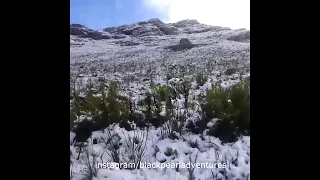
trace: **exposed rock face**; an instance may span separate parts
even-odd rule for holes
[[[194,47],[195,45],[192,44],[189,39],[185,38],[182,38],[179,43],[178,45],[169,46],[169,49],[176,51],[180,51],[186,49],[190,49]]]
[[[248,40],[250,40],[250,31],[243,33],[233,36],[229,37],[228,40],[236,41],[240,42]]]
[[[173,26],[169,25],[164,23],[158,19],[152,19],[148,21],[150,23],[157,27],[164,35],[175,35],[179,34],[179,30]]]
[[[149,36],[156,36],[171,35],[175,35],[179,34],[179,30],[176,28],[170,25],[164,23],[158,19],[150,19],[150,20],[137,23],[129,25],[125,25],[118,27],[105,28],[104,31],[107,32],[116,34],[120,34],[138,37]]]
[[[184,20],[176,22],[177,23],[172,23],[173,26],[178,28],[182,28],[184,27],[196,25],[200,24],[197,20],[191,19],[186,19],[188,20]]]
[[[110,36],[114,39],[122,39],[126,37],[127,36],[121,35],[115,34],[117,35]]]
[[[180,41],[180,45],[188,46],[192,44],[189,39],[185,38],[182,38]]]
[[[78,24],[73,24],[71,25],[70,26],[70,35],[73,35],[85,38],[90,38],[96,40],[106,39],[110,39],[111,37],[102,33],[97,31],[93,31],[93,30],[86,27],[82,25]]]

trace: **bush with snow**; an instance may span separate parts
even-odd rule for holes
[[[205,116],[210,119],[215,118],[219,119],[214,125],[210,127],[208,134],[213,136],[218,137],[225,142],[232,142],[236,141],[239,136],[246,135],[250,135],[250,81],[247,80],[228,88],[224,88],[220,86],[215,86],[211,89],[207,91],[206,99],[206,103]]]

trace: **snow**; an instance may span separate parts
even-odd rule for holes
[[[141,163],[159,163],[165,159],[167,163],[206,163],[222,163],[227,161],[227,168],[195,168],[195,177],[199,179],[210,179],[213,171],[218,177],[220,172],[225,170],[227,174],[232,174],[234,179],[241,179],[250,175],[250,137],[243,137],[233,144],[221,144],[220,140],[214,137],[208,136],[204,136],[204,140],[201,140],[198,135],[187,134],[183,136],[187,141],[178,140],[172,140],[167,138],[157,142],[158,136],[160,129],[151,129],[147,141],[147,150]],[[145,168],[133,170],[117,169],[98,169],[98,179],[123,179],[127,180],[136,179],[148,179],[161,180],[164,178],[174,179],[174,177],[178,177],[181,179],[188,179],[188,169],[180,167],[178,173],[175,168]],[[76,156],[72,156],[74,164],[71,169],[75,179],[78,173],[79,175],[81,168],[78,168],[85,163],[81,160],[75,161]],[[100,156],[105,148],[105,143],[92,144],[90,141],[87,147],[94,147],[88,149],[92,150]],[[116,125],[113,130],[118,133],[123,139],[125,134],[126,135],[134,133],[120,128]],[[170,148],[177,151],[177,156],[173,155],[170,156],[164,155],[168,148]],[[94,132],[92,136],[94,138],[108,136],[100,131],[98,132]],[[198,148],[192,148],[188,143],[188,141],[196,141],[200,144]],[[112,162],[111,158],[108,156],[103,156],[103,162]],[[152,156],[155,150],[156,146],[158,150],[155,157]],[[238,157],[236,166],[231,163]],[[71,145],[72,152],[75,152],[75,148]],[[191,156],[192,161],[188,160]],[[96,160],[101,162],[100,158]],[[198,153],[197,159],[195,158]]]
[[[213,122],[209,122],[207,125],[208,128],[212,127],[214,124]]]
[[[199,107],[199,97],[207,92],[206,90],[211,89],[214,84],[219,83],[224,87],[228,87],[240,81],[240,73],[236,73],[229,76],[223,74],[227,68],[249,68],[248,72],[243,70],[241,77],[250,77],[250,42],[238,42],[226,40],[228,37],[242,33],[247,30],[233,30],[221,27],[213,27],[214,31],[188,34],[187,31],[199,31],[211,27],[206,25],[195,24],[190,21],[191,25],[186,28],[178,28],[181,34],[170,36],[157,36],[151,35],[143,37],[136,37],[126,36],[122,39],[94,40],[70,36],[70,66],[72,75],[77,77],[77,89],[86,88],[85,86],[90,80],[93,84],[97,84],[99,79],[103,77],[107,80],[118,80],[120,93],[125,96],[129,96],[136,106],[144,97],[145,92],[150,91],[150,69],[153,74],[152,80],[156,84],[163,85],[167,84],[166,74],[168,69],[174,65],[176,71],[179,66],[185,67],[187,72],[182,80],[191,80],[191,89],[189,93],[189,102],[195,103],[195,107]],[[195,168],[194,173],[196,180],[224,179],[226,173],[232,179],[250,179],[250,137],[244,136],[234,143],[224,144],[217,138],[205,135],[201,139],[199,135],[185,133],[177,141],[166,138],[160,140],[161,128],[152,128],[148,130],[127,131],[115,125],[111,131],[118,134],[120,138],[119,142],[125,145],[125,140],[137,134],[149,133],[146,139],[146,149],[141,162],[152,163],[158,163],[165,161],[164,163],[220,163],[227,162],[227,168]],[[98,169],[97,174],[93,179],[98,180],[106,179],[111,180],[159,180],[170,179],[189,180],[188,168],[144,168],[132,170],[112,168],[108,169]],[[89,139],[87,148],[90,154],[96,154],[95,163],[112,162],[112,158],[105,152],[108,146],[103,142],[108,138],[108,134],[101,131],[95,131]],[[87,165],[86,154],[82,153],[80,159],[76,160],[78,155],[77,148],[73,145],[74,133],[70,132],[70,147],[72,164],[70,168],[71,180],[84,179],[83,172]],[[180,38],[188,38],[192,43],[201,45],[188,50],[173,52],[164,48],[167,46],[179,44]],[[197,83],[194,79],[194,75],[197,70],[209,77],[202,86],[197,87]],[[187,110],[191,115],[187,120],[195,121],[200,118],[200,114],[193,110]],[[121,46],[118,42],[129,41],[138,42],[140,45],[130,46]],[[169,84],[178,84],[181,77],[173,77],[168,80]],[[183,108],[184,97],[180,97],[174,103]],[[170,156],[165,155],[169,147],[178,153]],[[206,125],[210,127],[214,125],[219,119],[214,119]],[[198,142],[198,147],[191,147],[190,142]],[[123,159],[127,158],[128,151],[123,151]],[[92,69],[97,73],[97,77],[92,77]],[[80,116],[78,120],[83,120],[86,116]],[[215,62],[210,68],[207,63]],[[93,139],[97,139],[97,144],[93,144]],[[89,161],[93,164],[92,156]],[[111,36],[112,33],[103,32]],[[80,94],[83,98],[86,94]],[[102,94],[96,94],[97,98]],[[164,110],[161,114],[165,114]]]
[[[74,139],[76,134],[72,132],[70,132],[70,143],[72,143],[73,139]]]

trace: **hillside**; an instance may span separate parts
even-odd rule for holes
[[[71,72],[70,85],[70,173],[71,179],[122,179],[126,180],[139,179],[147,180],[152,179],[183,179],[190,180],[195,179],[250,179],[250,39],[250,31],[243,29],[233,30],[229,28],[202,24],[195,20],[185,20],[174,23],[167,24],[157,19],[152,19],[147,21],[139,22],[133,24],[106,28],[100,31],[96,31],[79,24],[70,24],[70,66]],[[177,167],[171,168],[130,168],[126,167],[96,168],[95,164],[108,162],[127,163],[221,163],[226,163],[226,168],[186,168],[181,164]]]

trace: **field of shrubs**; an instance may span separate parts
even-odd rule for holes
[[[219,74],[203,74],[199,73],[195,75],[177,74],[168,73],[162,77],[151,75],[141,79],[137,82],[125,82],[116,78],[110,79],[94,76],[86,77],[73,75],[70,81],[70,174],[71,179],[161,179],[165,178],[174,179],[250,179],[250,73],[234,68],[230,68]],[[202,168],[168,169],[133,168],[98,169],[95,164],[104,162],[125,163],[158,162],[162,163],[185,162],[212,162],[227,163],[227,168],[200,169]]]

